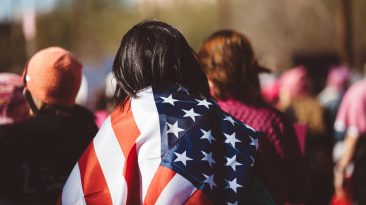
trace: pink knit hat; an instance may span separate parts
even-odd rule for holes
[[[50,47],[37,52],[30,60],[27,67],[25,68],[24,75],[26,82],[26,87],[30,92],[34,96],[41,100],[42,102],[53,105],[65,105],[67,106],[74,105],[76,96],[81,83],[81,73],[82,65],[70,52],[58,47]]]
[[[351,75],[351,69],[345,65],[339,65],[341,66],[337,66],[331,67],[331,68],[328,74],[327,81],[327,85],[336,88],[340,91],[344,91],[347,89]]]
[[[280,86],[282,90],[287,90],[288,94],[292,97],[296,97],[306,95],[310,93],[310,89],[311,89],[310,85],[310,81],[306,68],[303,66],[299,66],[294,68],[293,68],[283,73],[281,77],[280,78]]]

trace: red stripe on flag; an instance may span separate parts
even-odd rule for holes
[[[126,159],[124,166],[123,174],[127,184],[127,199],[126,204],[131,205],[141,204],[141,185],[140,172],[138,162],[138,156],[136,146],[136,139],[140,136],[140,132],[134,119],[131,107],[131,101],[127,100],[124,105],[112,113],[111,118],[112,127]]]
[[[91,143],[81,157],[78,162],[80,173],[83,191],[86,204],[91,205],[112,205],[112,200],[110,194],[109,189],[103,174],[101,167],[99,163],[95,152],[93,143]]]
[[[127,185],[128,190],[127,193],[128,193],[126,203],[128,205],[134,205],[141,204],[141,191],[140,172],[138,162],[138,158],[136,150],[136,146],[137,145],[133,146],[126,160],[124,168],[124,175]]]
[[[150,205],[155,204],[160,194],[173,177],[175,176],[176,172],[171,169],[161,166],[158,169],[151,182],[145,198],[144,203],[146,205]]]
[[[213,204],[211,200],[208,197],[202,190],[198,189],[197,189],[187,200],[184,204],[185,205],[195,205],[200,204],[211,205]]]
[[[136,140],[140,134],[140,132],[138,128],[134,119],[131,107],[131,101],[127,100],[123,105],[115,110],[111,115],[111,121],[113,130],[122,149],[123,155],[124,153],[125,158],[127,158],[131,150],[135,145]]]

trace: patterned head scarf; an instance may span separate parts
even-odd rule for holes
[[[26,102],[24,97],[22,93],[23,87],[21,77],[20,75],[9,73],[0,73],[0,124],[7,124],[15,122],[13,121],[17,121],[11,114],[13,109],[17,109],[17,106],[26,106]]]

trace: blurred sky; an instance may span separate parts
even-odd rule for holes
[[[46,12],[50,10],[55,6],[56,0],[1,0],[0,9],[0,21],[10,21],[11,18],[18,18],[21,14],[23,10],[25,10],[33,8],[38,12]]]
[[[32,9],[33,8],[37,12],[47,12],[51,11],[60,0],[0,0],[0,22],[9,21],[13,18],[13,20],[20,20],[22,14],[24,10]],[[124,6],[132,6],[142,0],[120,0],[120,3]],[[154,1],[156,0],[152,0],[150,1]],[[70,2],[70,0],[67,1]]]

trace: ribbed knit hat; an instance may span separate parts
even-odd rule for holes
[[[52,105],[65,105],[67,106],[74,105],[76,96],[81,83],[82,69],[82,65],[70,52],[58,47],[50,47],[37,52],[30,60],[24,72],[26,83],[26,87],[34,97],[36,97],[45,103]]]
[[[280,89],[282,90],[286,90],[290,96],[291,97],[297,97],[304,96],[310,94],[311,90],[311,84],[308,73],[305,66],[297,66],[297,67],[290,69],[283,73],[281,77],[280,78]]]

